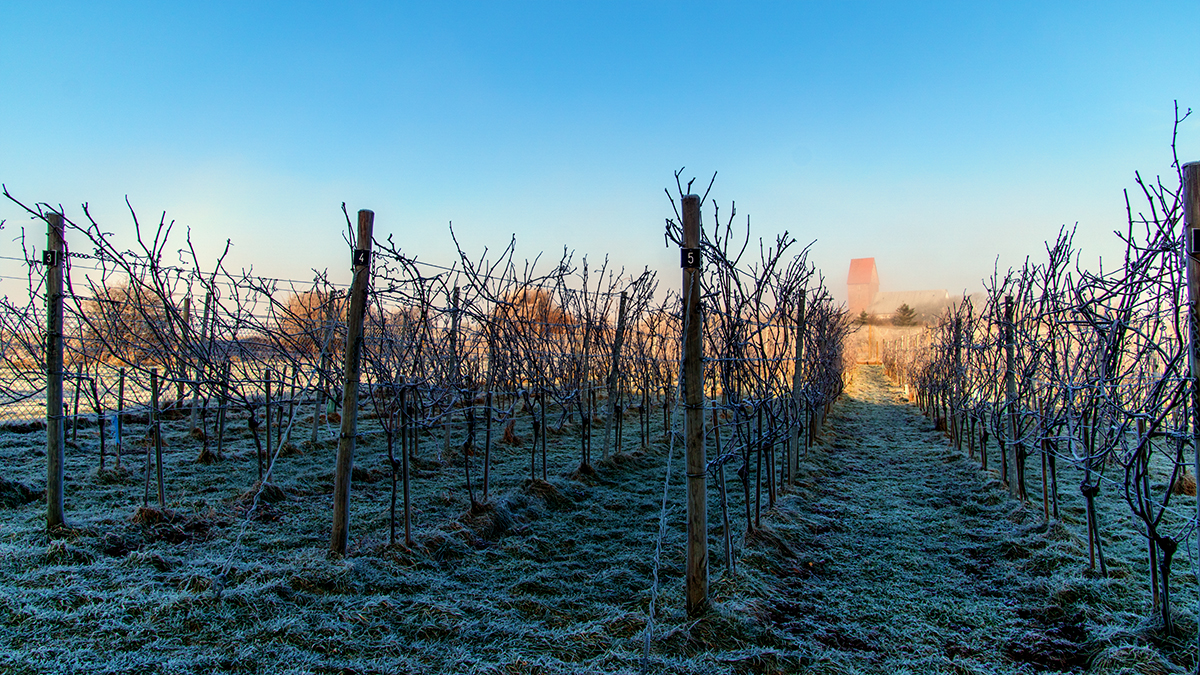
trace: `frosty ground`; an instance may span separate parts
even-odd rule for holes
[[[0,669],[5,672],[520,673],[693,673],[760,672],[867,673],[1168,672],[1195,665],[1195,588],[1185,558],[1177,562],[1175,585],[1182,638],[1162,637],[1150,617],[1144,546],[1115,490],[1100,496],[1111,576],[1090,575],[1078,490],[1064,488],[1063,520],[1046,525],[1040,506],[1012,502],[997,479],[957,451],[885,381],[878,367],[860,367],[801,467],[799,484],[763,515],[763,528],[745,538],[740,484],[730,471],[731,520],[738,556],[735,573],[723,568],[717,489],[709,488],[713,610],[696,620],[682,612],[683,517],[682,453],[675,440],[658,429],[648,445],[598,464],[595,474],[578,472],[578,430],[573,424],[551,436],[548,481],[530,480],[528,432],[522,447],[496,445],[491,508],[470,509],[460,453],[440,457],[438,437],[425,439],[414,475],[415,547],[388,545],[387,501],[390,488],[381,435],[365,422],[353,495],[352,549],[345,559],[327,557],[334,446],[329,440],[280,457],[272,490],[251,510],[256,468],[248,432],[242,431],[223,462],[196,464],[197,447],[180,424],[167,433],[168,511],[142,510],[141,458],[126,456],[134,472],[97,472],[97,430],[83,429],[68,458],[67,501],[72,530],[50,539],[43,533],[44,506],[37,501],[0,509]],[[0,455],[6,478],[39,489],[44,485],[44,432],[0,434]],[[642,662],[667,459],[672,462],[657,604],[648,661]],[[626,423],[625,448],[640,446],[634,421]],[[1079,482],[1064,469],[1063,486]]]

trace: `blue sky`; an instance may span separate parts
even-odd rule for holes
[[[732,199],[762,235],[786,229],[803,242],[816,239],[813,257],[841,295],[850,257],[876,256],[885,290],[939,288],[976,290],[995,262],[1017,265],[1063,225],[1078,223],[1086,259],[1118,254],[1113,230],[1125,222],[1121,188],[1132,186],[1133,171],[1168,174],[1173,101],[1200,108],[1200,60],[1188,48],[1200,25],[1200,3],[953,2],[701,3],[692,2],[334,3],[58,3],[9,1],[0,31],[0,179],[21,199],[76,206],[86,200],[111,231],[127,231],[126,194],[144,219],[167,211],[210,256],[230,237],[234,262],[277,277],[306,278],[315,266],[348,277],[339,204],[376,210],[377,234],[393,234],[406,251],[432,261],[451,260],[450,221],[471,251],[503,245],[514,232],[522,256],[571,249],[638,269],[648,264],[674,285],[678,255],[663,247],[662,223],[672,210],[663,192],[680,166],[703,182],[718,170],[713,196],[725,206]],[[1200,159],[1200,114],[1183,125],[1178,143],[1182,160]],[[27,221],[5,203],[6,235]],[[0,236],[0,255],[14,254],[10,236]]]

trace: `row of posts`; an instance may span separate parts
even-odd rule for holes
[[[688,194],[683,200],[684,265],[683,263],[685,430],[687,476],[687,608],[690,615],[702,611],[708,602],[706,483],[707,460],[704,440],[701,288],[700,283],[700,197]],[[353,274],[350,297],[341,422],[336,463],[331,551],[344,555],[348,544],[350,488],[357,431],[358,391],[374,217],[372,210],[359,210],[357,236],[352,263]],[[47,458],[47,524],[50,530],[64,525],[63,483],[65,432],[63,409],[63,215],[51,212],[46,218],[48,225],[48,245],[43,260],[47,269]],[[623,342],[627,296],[621,295],[618,324],[613,345],[613,367],[607,379],[609,412],[603,451],[608,451],[618,375],[617,364]],[[163,502],[161,442],[155,432],[159,501]],[[788,475],[796,476],[798,452],[791,452]],[[794,374],[794,396],[801,397],[799,367]],[[158,396],[157,370],[152,373],[151,395]],[[803,341],[797,341],[796,359],[799,364],[803,356]],[[796,447],[798,430],[792,430],[792,446]],[[149,491],[149,465],[147,461],[147,495]],[[152,412],[151,425],[156,426],[156,414]],[[206,319],[211,308],[205,300]],[[800,312],[801,322],[804,310],[801,297]],[[192,396],[198,399],[198,384]],[[159,407],[152,401],[152,411]]]

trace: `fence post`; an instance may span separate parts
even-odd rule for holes
[[[176,408],[181,411],[183,407],[186,372],[187,355],[191,347],[190,323],[191,315],[191,296],[187,295],[183,300],[182,313],[182,325],[180,333],[183,343],[176,360],[177,385]]]
[[[1011,295],[1005,297],[1005,364],[1006,368],[1005,379],[1005,404],[1009,427],[1009,435],[1007,447],[1003,449],[1008,462],[1008,471],[1005,477],[1009,484],[1010,495],[1015,498],[1019,498],[1018,463],[1018,447],[1017,392],[1015,373],[1015,333],[1013,300]]]
[[[794,410],[793,422],[791,430],[788,475],[788,484],[794,487],[798,470],[798,460],[800,452],[800,431],[802,427],[804,418],[802,414],[803,358],[805,331],[806,290],[801,290],[798,298],[795,358],[792,387]]]
[[[687,482],[686,608],[689,616],[695,616],[706,608],[708,600],[708,571],[706,505],[706,460],[703,412],[702,316],[700,304],[701,287],[700,282],[700,198],[696,195],[686,195],[682,200],[684,250],[680,253],[683,270],[684,326],[684,350],[685,426]]]
[[[151,369],[151,413],[152,428],[155,456],[157,495],[160,509],[165,509],[165,492],[161,428],[158,369]]]
[[[627,293],[623,291],[620,297],[616,330],[614,337],[611,366],[607,384],[607,413],[602,458],[607,458],[609,453],[611,438],[611,434],[614,424],[614,416],[620,372],[620,353],[622,348],[626,318]]]
[[[444,446],[443,451],[443,458],[448,460],[451,452],[451,436],[453,425],[452,421],[454,408],[459,392],[459,364],[457,343],[459,319],[460,288],[456,285],[453,289],[451,312],[451,327],[449,336],[451,389],[449,403],[444,412],[443,423]]]
[[[374,212],[369,210],[359,210],[358,215],[357,242],[353,257],[353,275],[345,357],[344,380],[341,425],[335,475],[333,524],[330,548],[333,553],[343,556],[346,552],[348,539],[350,489],[355,445],[360,365],[367,287],[369,282]]]
[[[951,390],[951,409],[953,436],[955,445],[958,452],[962,453],[963,417],[962,411],[965,395],[965,388],[963,384],[962,352],[963,340],[961,318],[956,314],[953,320],[953,330],[954,352],[953,373],[950,380]]]
[[[1197,379],[1200,375],[1200,282],[1200,161],[1183,165],[1184,219],[1184,244],[1187,255],[1187,277],[1189,312],[1189,371],[1191,382],[1192,443],[1194,451],[1193,475],[1200,481],[1200,389],[1197,385]],[[1197,517],[1200,518],[1200,500],[1197,500]],[[1196,669],[1200,673],[1200,664]]]
[[[197,359],[198,363],[194,373],[195,380],[192,385],[192,398],[190,416],[189,431],[194,434],[197,428],[199,400],[200,396],[200,380],[206,376],[206,368],[207,356]],[[208,334],[212,300],[212,291],[207,291],[205,297],[198,349],[193,351],[193,356],[198,352],[207,352],[209,339]]]
[[[260,473],[259,477],[260,483],[264,480],[265,473],[264,468],[265,464],[270,461],[273,455],[273,440],[272,417],[271,411],[273,402],[272,399],[272,371],[268,368],[264,374],[264,390],[265,394],[264,419],[266,442],[265,457],[260,457]]]
[[[96,413],[100,452],[100,468],[102,472],[105,468],[106,442],[105,426],[105,421],[97,384],[96,378],[92,378],[90,382],[95,412]]]
[[[221,378],[219,386],[219,402],[217,432],[217,446],[216,455],[219,460],[223,455],[223,438],[225,430],[227,415],[227,410],[229,403],[229,389],[230,363],[226,360],[221,372]]]
[[[43,256],[43,263],[46,268],[47,334],[46,352],[47,386],[46,412],[47,424],[47,530],[66,526],[64,514],[64,465],[65,429],[63,423],[63,290],[63,218],[61,214],[50,212],[46,217],[48,228],[48,244]]]
[[[118,391],[118,401],[114,428],[116,464],[117,469],[121,469],[121,461],[123,449],[123,423],[122,416],[124,415],[125,399],[125,391],[126,369],[122,366],[119,370]]]

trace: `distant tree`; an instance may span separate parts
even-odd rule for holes
[[[872,322],[872,316],[867,313],[865,308],[855,320],[856,323],[860,325],[865,325]]]
[[[917,324],[917,316],[915,311],[905,303],[898,308],[892,318],[893,325],[900,326],[912,326]]]
[[[347,297],[322,290],[312,290],[293,294],[288,298],[280,309],[277,321],[280,338],[289,349],[306,354],[319,354],[324,349],[340,349],[341,344],[331,332],[331,327],[344,319],[347,306]]]
[[[498,304],[494,312],[495,318],[506,324],[508,329],[514,333],[530,337],[535,336],[540,337],[561,334],[570,326],[575,323],[575,319],[557,305],[545,290],[534,288],[523,288],[509,295],[502,304]]]
[[[170,333],[166,312],[159,297],[144,285],[123,282],[108,286],[98,286],[92,297],[84,300],[82,304],[85,324],[82,339],[81,350],[91,358],[110,359],[123,363],[156,362],[162,360],[166,352],[165,344]]]

